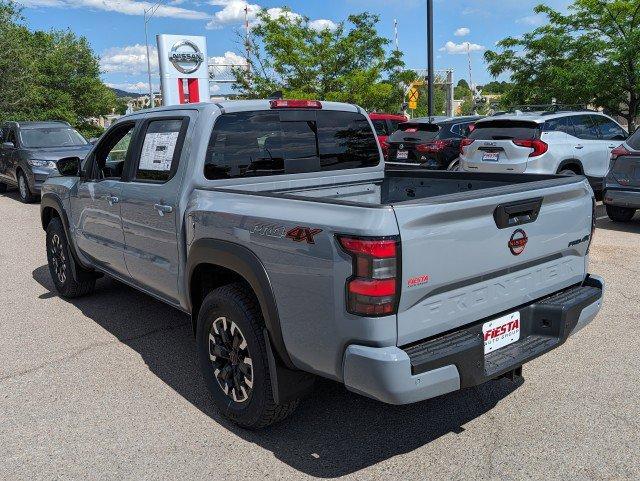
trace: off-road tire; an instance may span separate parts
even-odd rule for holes
[[[617,222],[630,222],[636,213],[636,209],[632,208],[614,206],[606,205],[606,211],[608,216],[612,221]]]
[[[47,256],[50,274],[54,283],[56,289],[61,297],[69,299],[80,297],[90,294],[95,289],[96,278],[89,272],[81,268],[71,260],[71,255],[65,231],[61,221],[56,217],[49,222],[46,232],[46,238]],[[75,265],[75,276],[73,270]]]
[[[197,337],[198,358],[202,375],[217,407],[223,416],[242,427],[255,430],[271,425],[284,419],[294,411],[298,404],[298,400],[282,404],[276,404],[273,398],[266,346],[263,332],[264,323],[258,302],[253,293],[241,283],[234,283],[212,290],[205,298],[198,314]],[[251,379],[252,383],[250,395],[246,401],[239,403],[224,391],[215,373],[216,369],[210,355],[210,336],[214,322],[219,322],[219,318],[225,318],[226,322],[233,322],[240,331],[246,342],[252,365]]]
[[[36,196],[31,192],[26,175],[20,170],[17,175],[18,191],[19,197],[22,202],[26,204],[32,203],[36,200]],[[20,186],[23,181],[24,183],[24,188]]]

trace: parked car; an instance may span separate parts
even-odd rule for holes
[[[375,112],[368,114],[372,122],[377,135],[378,141],[382,149],[385,160],[387,159],[388,153],[388,145],[387,140],[390,135],[397,130],[399,124],[408,120],[408,119],[405,115],[382,113]]]
[[[623,144],[612,151],[610,168],[605,180],[603,199],[609,219],[618,222],[629,222],[640,207],[640,130],[636,130]]]
[[[25,203],[33,202],[40,192],[41,186],[48,176],[56,170],[56,161],[64,157],[73,156],[84,157],[90,149],[91,145],[74,129],[67,122],[6,122],[2,124],[0,136],[0,192],[4,192],[9,185],[18,187],[19,197]]]
[[[343,383],[349,390],[391,404],[413,403],[508,375],[519,376],[523,364],[559,346],[594,318],[602,305],[603,281],[587,272],[595,203],[586,179],[579,177],[434,172],[409,166],[385,168],[370,120],[362,109],[352,105],[304,100],[258,100],[180,105],[137,112],[119,119],[100,139],[86,159],[68,158],[58,161],[59,175],[49,177],[43,188],[41,211],[50,273],[59,295],[70,298],[91,293],[97,276],[105,273],[191,315],[201,373],[221,414],[248,428],[262,427],[287,417],[317,375]],[[122,169],[107,165],[111,152],[126,145]]]
[[[389,146],[388,162],[394,162],[419,164],[424,168],[432,170],[457,170],[458,166],[461,139],[469,134],[470,128],[482,117],[476,116],[446,118],[432,122],[427,118],[415,119],[399,125],[399,129],[391,135],[388,142]]]
[[[465,171],[487,172],[585,175],[596,192],[602,192],[604,178],[608,170],[611,151],[627,138],[628,134],[615,120],[601,113],[592,111],[555,111],[512,114],[488,118],[478,121],[473,132],[461,144],[461,165]]]

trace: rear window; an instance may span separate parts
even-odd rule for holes
[[[530,139],[539,138],[540,134],[540,127],[534,122],[507,120],[494,120],[492,121],[479,122],[475,124],[475,128],[469,135],[469,139],[480,140],[500,140],[523,139]]]
[[[632,149],[637,151],[640,150],[640,129],[638,129],[628,138],[626,142]]]
[[[352,112],[283,110],[231,113],[222,115],[215,124],[208,147],[204,171],[206,178],[210,180],[277,175],[371,167],[379,164],[380,158],[377,142],[368,120],[364,115]]]
[[[404,123],[400,123],[397,131],[392,134],[389,138],[389,142],[400,142],[425,141],[432,140],[438,137],[441,129],[438,125],[426,123],[416,123],[406,122]]]

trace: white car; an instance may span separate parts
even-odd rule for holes
[[[602,191],[603,180],[607,173],[612,150],[620,145],[628,136],[627,132],[613,119],[601,113],[592,111],[572,111],[570,112],[524,113],[510,114],[486,118],[478,121],[469,136],[462,141],[460,158],[462,170],[473,172],[504,173],[521,173],[586,175],[595,191]]]

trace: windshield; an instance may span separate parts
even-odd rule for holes
[[[532,139],[539,138],[540,132],[540,126],[534,122],[507,120],[495,120],[476,123],[473,131],[469,134],[469,138],[475,140],[500,140],[523,139]]]
[[[25,147],[32,148],[64,147],[81,146],[89,143],[77,131],[69,127],[53,127],[51,128],[43,128],[25,129],[21,131],[21,135],[22,141]]]

